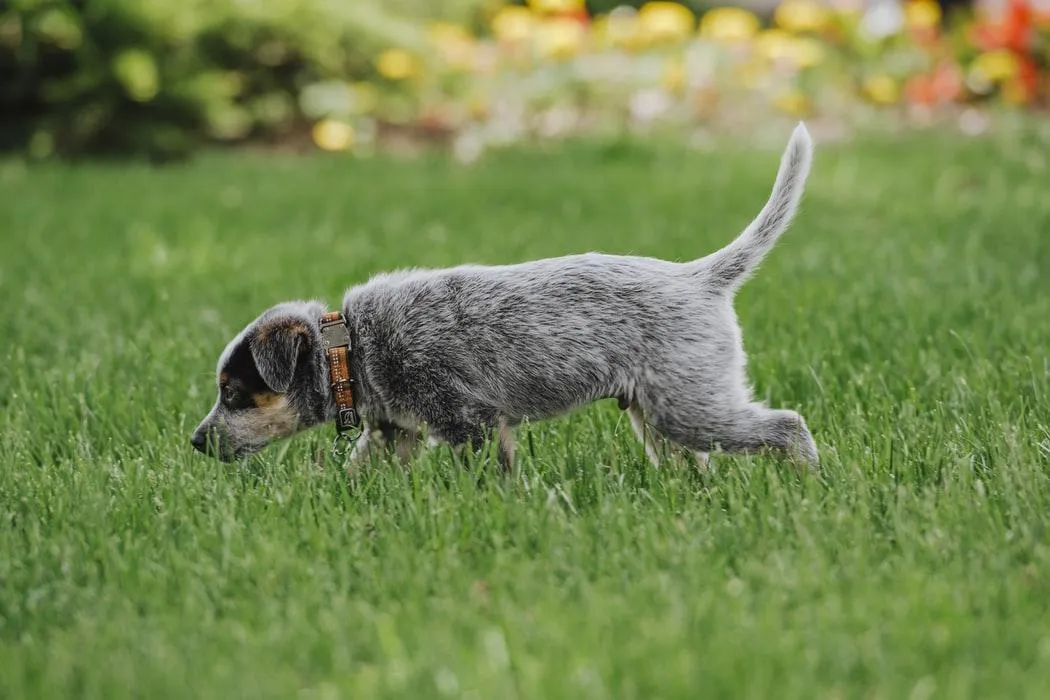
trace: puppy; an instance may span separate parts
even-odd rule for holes
[[[550,418],[603,398],[618,398],[650,460],[657,464],[657,440],[693,451],[703,462],[711,450],[748,453],[768,448],[815,467],[819,452],[802,416],[791,410],[773,410],[754,401],[745,373],[745,354],[733,304],[734,294],[788,227],[803,192],[812,157],[812,141],[801,123],[785,149],[771,196],[754,221],[730,245],[710,255],[687,263],[590,253],[504,266],[464,266],[440,270],[413,269],[381,274],[347,292],[341,309],[350,338],[349,371],[362,430],[350,458],[358,461],[382,444],[406,459],[410,457],[425,425],[429,443],[477,448],[496,431],[501,463],[511,466],[514,428],[521,421]],[[271,441],[335,419],[339,415],[330,378],[329,357],[319,324],[327,309],[319,302],[290,302],[271,307],[230,342],[218,360],[218,400],[193,434],[193,446],[226,461],[259,451]]]

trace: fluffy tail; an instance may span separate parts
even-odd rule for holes
[[[802,195],[812,159],[813,144],[805,125],[799,122],[781,158],[781,162],[771,195],[759,214],[747,227],[742,234],[726,247],[697,261],[709,285],[734,292],[746,280],[790,224]]]

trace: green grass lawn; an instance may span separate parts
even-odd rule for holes
[[[821,476],[803,479],[775,459],[719,459],[717,474],[650,468],[612,401],[520,432],[516,476],[464,472],[443,452],[422,457],[408,473],[384,464],[348,479],[331,461],[321,470],[315,457],[334,434],[330,426],[274,447],[244,466],[222,465],[191,452],[188,435],[213,400],[214,362],[228,339],[266,306],[288,298],[319,297],[335,305],[346,287],[390,267],[509,262],[590,250],[690,259],[729,242],[759,209],[771,187],[779,152],[730,146],[714,154],[629,145],[501,154],[466,169],[435,157],[405,161],[221,153],[166,170],[126,164],[26,166],[0,162],[0,339],[0,698],[97,697],[839,698],[1043,697],[1050,686],[1050,195],[1046,144],[1033,137],[975,141],[922,136],[819,148],[800,218],[737,300],[757,394],[805,414],[824,456]]]

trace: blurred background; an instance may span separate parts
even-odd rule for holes
[[[5,0],[0,5],[0,148],[34,158],[91,155],[181,158],[206,145],[241,144],[357,153],[437,144],[470,161],[491,146],[577,134],[653,133],[695,127],[751,133],[774,115],[808,119],[830,133],[858,127],[942,122],[973,132],[985,129],[996,110],[1039,110],[1046,103],[1050,0],[943,1],[925,0],[745,0],[732,4],[603,0]]]

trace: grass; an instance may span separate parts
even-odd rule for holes
[[[190,452],[188,434],[213,400],[213,365],[228,337],[277,300],[315,296],[336,304],[345,286],[395,266],[514,261],[593,249],[688,260],[730,241],[765,201],[778,153],[730,146],[709,154],[634,145],[501,154],[467,169],[435,157],[405,162],[225,154],[162,170],[132,165],[26,166],[0,162],[0,287],[7,306],[0,325],[0,697],[83,697],[864,698],[1042,697],[1050,683],[1050,248],[1046,148],[1034,135],[978,140],[922,136],[821,147],[800,218],[737,301],[758,394],[804,412],[823,452],[823,473],[803,480],[773,459],[720,459],[716,475],[649,467],[615,406],[601,405],[521,432],[518,475],[466,474],[441,453],[424,457],[408,473],[383,465],[347,480],[333,463],[319,470],[314,454],[328,446],[330,426],[272,448],[247,466],[226,467]]]

